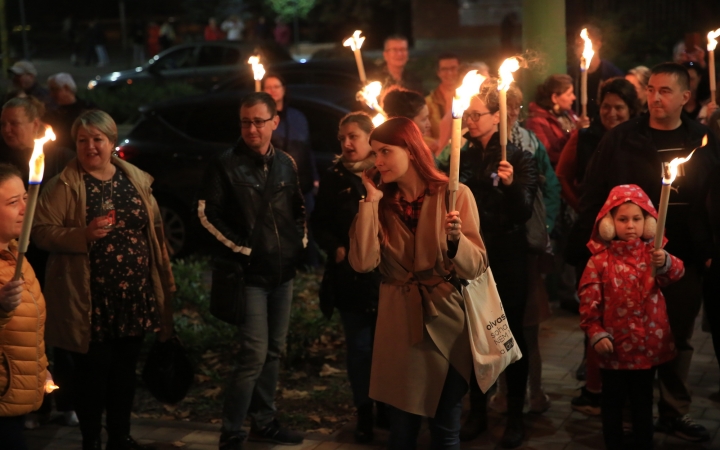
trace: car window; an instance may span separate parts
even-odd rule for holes
[[[164,70],[190,68],[194,66],[194,55],[195,47],[184,47],[171,52],[161,57],[153,64],[158,70]]]
[[[240,136],[239,117],[239,105],[233,103],[216,104],[208,104],[198,107],[191,112],[186,123],[184,131],[188,136],[201,141],[227,144],[231,144],[237,141]]]
[[[236,48],[220,46],[206,46],[201,46],[198,58],[198,67],[237,65],[240,58],[240,51]]]

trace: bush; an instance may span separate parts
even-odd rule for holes
[[[148,83],[134,85],[127,85],[111,88],[97,88],[83,92],[80,96],[97,104],[99,108],[111,115],[117,124],[131,123],[135,122],[140,114],[138,110],[142,105],[199,94],[203,92],[195,87],[181,83],[170,83],[159,85]]]

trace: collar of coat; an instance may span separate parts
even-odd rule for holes
[[[141,170],[135,166],[113,155],[110,160],[112,164],[122,171],[125,176],[138,188],[145,190],[149,190],[151,185],[154,180],[152,176]],[[84,171],[77,157],[70,160],[59,176],[61,181],[70,186],[78,186],[81,182]]]
[[[275,155],[275,150],[272,144],[270,142],[268,150],[264,156],[260,154],[249,147],[241,137],[234,148],[234,152],[239,155],[245,155],[258,164],[266,164],[271,165]]]

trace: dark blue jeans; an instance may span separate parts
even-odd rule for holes
[[[363,313],[340,311],[340,315],[345,333],[347,348],[347,364],[348,376],[353,393],[354,403],[357,408],[373,403],[369,397],[370,375],[372,359],[372,352],[377,315],[372,313]]]
[[[25,415],[20,416],[6,417],[0,417],[0,447],[4,450],[27,450],[27,448],[23,434]]]
[[[434,418],[428,419],[431,436],[431,446],[432,450],[441,449],[460,449],[460,443],[459,435],[461,426],[462,400],[468,389],[468,384],[457,370],[450,366],[443,388],[439,403]],[[412,450],[416,448],[418,435],[423,417],[391,407],[390,412],[391,427],[388,443],[388,449],[395,450]]]

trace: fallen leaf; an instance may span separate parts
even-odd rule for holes
[[[186,403],[196,403],[197,401],[197,399],[193,397],[187,397],[181,402]]]
[[[207,359],[214,358],[220,356],[220,354],[212,351],[208,350],[202,356],[203,359]]]
[[[313,389],[315,391],[324,391],[328,389],[328,387],[326,386],[314,386]]]
[[[206,382],[211,380],[211,377],[205,375],[199,374],[195,374],[195,380],[197,383],[201,383]]]
[[[334,416],[325,416],[327,417],[323,417],[323,420],[328,421],[326,422],[334,423],[338,422],[338,418]]]
[[[311,414],[307,416],[311,421],[316,422],[319,424],[321,423],[321,419],[319,416],[314,414]]]
[[[203,397],[216,399],[220,393],[221,393],[222,389],[221,387],[217,387],[213,388],[207,389],[201,394]]]
[[[333,433],[333,430],[328,428],[317,428],[319,429],[310,430],[306,430],[306,433],[318,433],[322,434],[329,435]]]
[[[170,415],[161,415],[160,418],[160,420],[168,420],[170,421],[175,420],[175,417]]]
[[[322,368],[319,374],[320,377],[335,376],[342,375],[346,373],[346,372],[347,371],[334,368],[328,364],[323,364]]]
[[[176,441],[172,443],[172,446],[176,448],[180,448],[185,446],[186,444],[184,442],[178,441]]]
[[[179,413],[177,415],[178,418],[183,419],[189,417],[190,413],[189,409],[184,411],[182,411]]]
[[[308,377],[307,376],[307,374],[305,372],[301,371],[297,372],[292,373],[289,378],[291,380],[297,380]]]
[[[296,400],[309,398],[309,392],[305,391],[282,389],[281,394],[282,398],[292,400]]]
[[[212,418],[214,419],[210,419],[210,423],[213,424],[221,423],[222,420],[218,418]]]
[[[337,361],[337,354],[329,354],[331,355],[326,355],[325,358],[326,360]]]
[[[135,413],[131,413],[131,419],[137,419],[140,417]]]
[[[176,406],[164,404],[163,407],[168,413],[173,413],[177,408]]]

